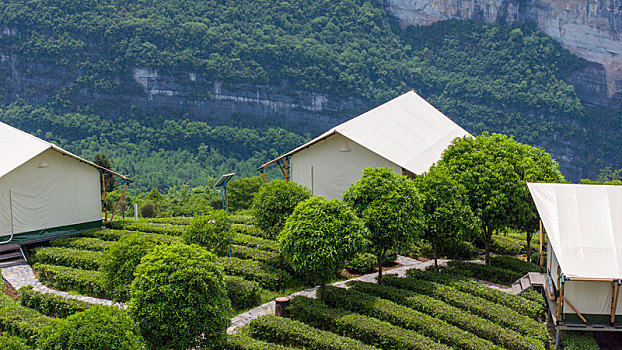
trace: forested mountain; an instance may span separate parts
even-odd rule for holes
[[[602,166],[622,167],[615,147],[620,143],[620,111],[583,106],[568,78],[587,64],[560,47],[555,41],[529,27],[448,21],[402,31],[377,3],[367,0],[303,0],[281,1],[166,0],[133,2],[118,0],[7,0],[0,3],[0,120],[41,136],[86,157],[105,151],[119,171],[138,179],[135,189],[164,188],[185,183],[197,185],[226,170],[253,176],[256,166],[327,128],[413,88],[470,132],[477,134],[485,130],[513,135],[520,141],[539,146],[553,153],[570,179],[589,176]]]

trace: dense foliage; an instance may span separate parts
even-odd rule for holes
[[[213,346],[218,344],[224,337],[231,313],[231,305],[224,286],[222,269],[217,262],[215,256],[197,245],[186,245],[179,243],[173,243],[169,245],[158,245],[141,260],[135,271],[135,279],[131,286],[131,298],[129,304],[129,312],[136,321],[141,333],[151,348],[158,349],[185,349],[199,345]]]
[[[60,318],[64,318],[92,307],[93,305],[86,302],[75,299],[65,298],[52,293],[43,293],[33,290],[33,286],[27,286],[19,289],[20,298],[19,298],[21,305],[38,311],[47,316]]]
[[[221,210],[212,210],[204,215],[198,215],[193,218],[190,224],[184,230],[182,237],[187,244],[197,244],[204,247],[217,255],[224,255],[228,252],[233,234],[231,230],[231,224],[225,211]]]
[[[257,227],[269,233],[274,237],[283,227],[287,219],[298,203],[303,201],[311,196],[310,191],[305,187],[294,182],[278,179],[271,181],[260,188],[253,198],[252,211]]]

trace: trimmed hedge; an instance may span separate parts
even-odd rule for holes
[[[591,332],[580,332],[564,331],[561,338],[561,343],[564,350],[599,350],[600,348],[598,344],[594,339]]]
[[[231,244],[232,256],[243,259],[250,259],[262,262],[272,266],[277,266],[279,263],[279,254],[277,253],[249,247],[246,246]]]
[[[278,290],[284,286],[291,278],[290,274],[285,271],[271,267],[260,262],[252,260],[247,260],[236,258],[220,257],[222,258],[218,258],[219,263],[224,267],[225,274],[242,277],[244,279],[258,282],[261,287],[272,290]]]
[[[301,346],[306,349],[319,350],[356,350],[360,349],[365,350],[370,350],[374,349],[372,346],[366,345],[356,340],[349,338],[340,336],[329,331],[320,330],[298,321],[290,319],[269,315],[252,320],[249,324],[249,333],[255,338],[274,343],[292,346]]]
[[[491,302],[479,297],[473,296],[446,285],[439,284],[434,282],[414,279],[409,277],[405,278],[400,278],[393,276],[387,276],[385,283],[390,286],[413,291],[417,293],[434,297],[462,309],[467,310],[472,313],[488,319],[501,325],[538,340],[547,341],[549,336],[545,325],[538,322],[527,316],[519,314],[508,308]]]
[[[272,240],[266,239],[260,237],[244,234],[239,232],[233,235],[232,243],[235,244],[254,248],[277,253],[280,251],[279,247],[278,242]]]
[[[181,238],[167,235],[163,235],[154,233],[150,233],[135,231],[120,230],[108,229],[103,230],[96,230],[86,231],[82,233],[83,236],[97,238],[107,241],[117,241],[123,237],[134,234],[138,235],[163,244],[169,244],[173,242],[181,242]]]
[[[255,221],[252,215],[250,215],[232,214],[234,215],[230,215],[230,219],[232,223],[237,224],[239,224],[254,225]]]
[[[494,267],[500,268],[513,271],[523,275],[527,274],[529,272],[539,272],[540,268],[538,265],[519,259],[514,256],[500,255],[490,257],[490,265]]]
[[[103,251],[109,248],[112,243],[98,238],[84,237],[72,237],[70,238],[62,238],[51,240],[50,243],[52,247],[61,247],[77,249],[97,251]]]
[[[223,347],[224,349],[233,350],[293,350],[294,348],[287,347],[276,344],[266,342],[259,340],[240,334],[236,334],[227,336],[226,341]]]
[[[354,290],[348,290],[331,286],[327,286],[324,293],[324,300],[327,305],[334,307],[342,308],[386,321],[397,326],[415,331],[439,342],[457,349],[473,350],[494,349],[502,349],[489,341],[478,337],[473,334],[435,318],[412,309],[378,297],[374,297]]]
[[[79,300],[64,298],[58,295],[38,292],[33,290],[33,286],[27,286],[19,289],[20,298],[19,300],[22,306],[33,309],[44,315],[59,318],[64,318],[92,307],[94,305]]]
[[[357,339],[367,344],[373,345],[386,350],[404,350],[413,349],[424,350],[451,349],[413,331],[404,329],[374,318],[332,308],[314,299],[297,296],[292,299],[288,308],[291,317],[314,327],[343,334],[348,337]]]
[[[526,251],[525,247],[526,243],[526,239],[518,239],[513,237],[500,235],[493,235],[491,239],[490,246],[490,251],[497,254],[508,255],[517,255],[525,252]]]
[[[543,295],[539,292],[535,290],[531,289],[533,290],[527,290],[520,294],[518,295],[525,300],[530,301],[535,303],[540,306],[543,310],[546,310],[546,308]]]
[[[494,283],[506,285],[510,285],[515,281],[521,278],[523,274],[509,270],[491,266],[469,262],[454,260],[448,262],[446,266],[441,267],[441,272],[462,276],[470,277]]]
[[[185,227],[180,225],[165,224],[153,223],[142,221],[124,221],[115,221],[110,224],[113,229],[118,229],[144,232],[148,232],[167,235],[174,236],[181,236],[185,229]]]
[[[18,337],[12,336],[0,336],[0,349],[5,350],[27,350],[32,349],[26,345],[26,340]]]
[[[424,271],[416,269],[407,270],[407,276],[418,279],[421,279],[435,282],[445,284],[466,293],[483,298],[490,301],[507,307],[517,312],[528,316],[534,319],[538,319],[545,312],[545,306],[541,301],[538,303],[488,287],[479,283],[460,277],[428,271]]]
[[[102,282],[101,277],[98,271],[90,270],[84,270],[62,266],[57,266],[38,263],[34,265],[34,269],[39,271],[39,278],[42,283],[50,286],[56,289],[67,291],[74,291],[84,295],[96,297],[107,297]]]
[[[262,238],[266,239],[270,239],[270,235],[257,227],[252,225],[244,224],[239,224],[233,223],[235,224],[232,224],[231,228],[234,232]]]
[[[151,223],[162,224],[183,225],[189,225],[192,220],[192,217],[167,217],[163,218],[149,218],[141,219],[137,220],[140,222],[141,221]]]
[[[244,280],[242,277],[232,276],[225,275],[223,279],[224,284],[227,291],[227,295],[231,301],[232,307],[238,310],[245,309],[259,304],[261,296],[260,295],[260,288],[257,282]]]
[[[16,301],[4,294],[0,292],[0,331],[4,333],[26,339],[30,342],[33,342],[38,335],[41,329],[49,324],[50,320],[48,317],[42,315],[36,311],[22,306]]]
[[[38,263],[53,265],[70,267],[88,270],[96,270],[99,266],[98,259],[102,252],[59,247],[43,247],[36,249],[35,261]]]
[[[521,335],[515,332],[505,328],[491,321],[472,314],[467,311],[460,309],[428,296],[418,294],[408,291],[388,286],[356,281],[347,283],[352,289],[386,299],[408,307],[441,320],[472,333],[479,337],[500,345],[508,349],[519,350],[544,349],[543,343]]]

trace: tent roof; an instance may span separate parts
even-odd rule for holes
[[[616,279],[622,278],[622,186],[528,183],[528,186],[546,230],[552,248],[557,258],[562,271],[568,277]]]
[[[110,170],[79,157],[57,146],[11,126],[0,121],[0,159],[3,159],[0,163],[0,178],[12,171],[36,156],[49,149],[51,149],[90,165],[101,170],[108,172],[129,181],[126,177]]]
[[[342,135],[390,161],[416,174],[428,171],[431,165],[438,161],[441,157],[442,153],[454,138],[471,135],[413,91],[410,91],[384,104],[343,123],[331,129],[309,142],[261,166],[260,169],[265,167],[285,157],[298,152],[337,133]]]

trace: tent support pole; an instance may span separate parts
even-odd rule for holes
[[[104,172],[101,172],[102,192],[102,200],[104,208],[105,215],[104,218],[104,222],[107,222],[108,220],[108,215],[106,199],[106,186],[104,176]]]
[[[557,315],[557,320],[558,324],[561,323],[561,319],[560,319],[562,308],[562,304],[564,296],[564,282],[562,282],[559,291],[559,295],[557,299],[558,300],[557,307],[557,311],[556,309]]]
[[[572,304],[565,296],[563,298],[565,303],[567,303],[571,308],[579,317],[585,324],[588,324],[587,320],[584,317]]]
[[[283,175],[285,180],[288,181],[288,179],[287,175],[285,171],[280,163],[280,161],[277,161],[277,165],[278,165]]]
[[[557,291],[558,293],[561,287],[561,282],[560,284],[561,278],[561,269],[558,263],[557,270],[557,283],[556,288],[557,286]]]
[[[597,282],[615,282],[615,280],[614,279],[598,278],[589,278],[573,277],[569,277],[571,278],[566,278],[566,280],[574,281],[578,281]]]
[[[129,181],[128,183],[127,181],[121,196],[117,202],[113,212],[112,213],[111,217],[109,222],[112,222],[116,213],[121,202],[124,198],[126,193],[126,191],[129,185]]]
[[[610,322],[612,327],[615,324],[616,312],[618,300],[620,289],[621,283],[618,279],[617,288],[615,288],[615,299],[613,295],[614,286],[615,286],[614,282],[612,282],[612,303],[611,314],[611,318]]]
[[[544,238],[542,221],[540,220],[539,219],[540,246],[540,264],[541,270],[544,266],[543,247],[543,242]]]
[[[268,180],[266,176],[263,167],[262,169],[261,167],[260,172],[265,183],[268,183]]]

